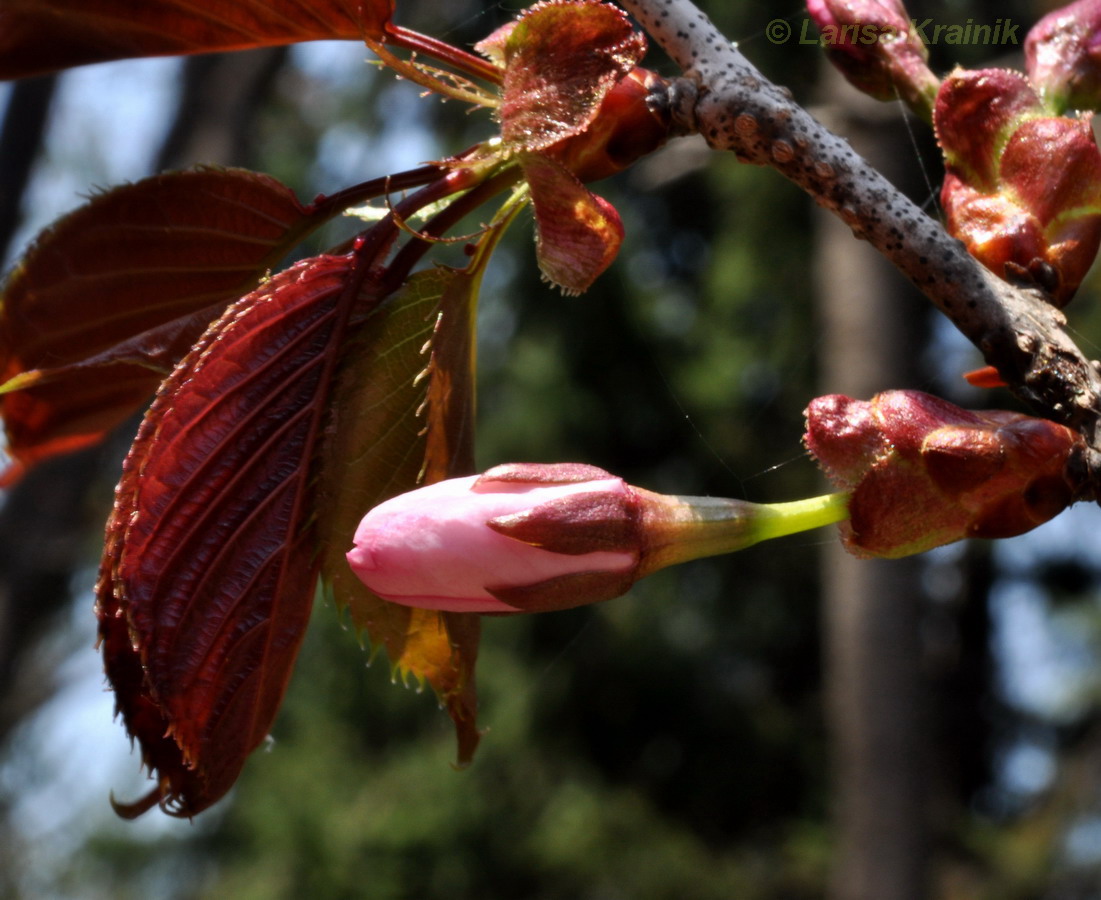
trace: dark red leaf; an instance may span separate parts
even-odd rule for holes
[[[45,231],[5,284],[0,321],[0,408],[7,429],[10,453],[24,466],[53,453],[98,441],[109,429],[134,413],[226,304],[253,289],[269,268],[274,267],[294,244],[333,213],[303,208],[290,189],[269,177],[242,170],[205,168],[153,177],[98,196]]]
[[[223,51],[324,39],[361,39],[388,19],[393,0],[164,0],[4,0],[0,7],[0,78],[16,78],[89,63],[125,58]]]
[[[157,772],[158,784],[144,801],[118,808],[123,815],[137,815],[158,801],[171,815],[191,816],[218,800],[233,784],[248,754],[265,738],[281,702],[310,612],[317,570],[316,539],[312,531],[313,463],[350,307],[357,292],[349,280],[357,274],[351,257],[321,257],[293,267],[229,308],[165,382],[142,424],[118,488],[97,589],[97,608],[107,671],[129,732],[140,742],[145,763]]]

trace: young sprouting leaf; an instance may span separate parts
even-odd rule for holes
[[[93,443],[140,408],[158,384],[227,304],[252,289],[295,243],[334,213],[301,205],[291,190],[270,177],[238,169],[203,168],[156,176],[100,194],[44,232],[5,283],[0,311],[0,411],[5,421],[10,453],[21,468],[49,455]]]
[[[623,225],[615,208],[604,199],[594,194],[567,170],[552,159],[542,154],[526,153],[521,156],[521,164],[531,195],[536,225],[536,251],[540,269],[546,279],[557,285],[567,294],[583,293],[614,260],[624,237]]]
[[[595,0],[543,0],[475,46],[504,71],[498,115],[501,126],[500,156],[517,160],[528,183],[537,226],[537,254],[542,275],[569,295],[584,292],[615,258],[623,237],[623,227],[613,206],[584,188],[583,182],[612,175],[662,144],[669,134],[669,115],[648,101],[660,88],[661,78],[635,65],[646,52],[646,40],[620,8]]]
[[[157,772],[158,784],[144,800],[116,807],[122,815],[136,816],[158,802],[170,814],[190,817],[215,802],[232,786],[246,758],[266,736],[280,704],[310,612],[317,572],[312,489],[317,445],[327,411],[337,359],[362,273],[353,257],[320,257],[290,268],[229,308],[211,327],[163,385],[145,419],[124,468],[107,534],[96,601],[107,672],[128,730],[139,741],[146,764]]]
[[[182,0],[6,0],[0,6],[0,79],[23,77],[89,63],[135,57],[204,53],[327,39],[361,40],[388,19],[394,0],[205,0],[199,3]]]
[[[417,274],[359,327],[344,358],[334,394],[333,417],[324,446],[318,497],[322,576],[339,606],[347,608],[356,627],[364,630],[373,646],[384,648],[396,672],[430,684],[446,705],[457,729],[459,763],[470,761],[478,741],[474,668],[478,644],[478,618],[413,609],[386,602],[370,592],[349,568],[345,557],[358,524],[366,511],[385,499],[413,488],[423,479],[436,480],[472,466],[473,365],[472,318],[474,286],[468,273],[437,267]]]
[[[540,150],[585,130],[595,118],[605,96],[644,56],[647,42],[641,32],[635,31],[625,12],[613,5],[592,0],[551,0],[534,4],[518,20],[498,30],[475,48],[505,68],[500,113],[502,139],[511,150]]]

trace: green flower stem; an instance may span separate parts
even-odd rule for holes
[[[782,503],[761,505],[759,512],[757,540],[766,540],[829,525],[847,519],[849,515],[848,506],[850,492],[839,492],[801,500]]]
[[[644,529],[648,541],[640,562],[639,577],[668,566],[700,558],[742,550],[759,542],[832,524],[847,518],[849,493],[841,492],[787,503],[761,504],[722,498],[675,496],[655,494],[634,488],[645,497]]]

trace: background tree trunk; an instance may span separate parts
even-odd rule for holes
[[[243,53],[217,54],[190,57],[184,61],[176,117],[163,142],[155,167],[159,171],[198,164],[249,166],[256,157],[256,114],[261,107],[287,57],[287,47],[275,47]]]
[[[57,76],[44,76],[15,83],[12,87],[0,129],[0,258],[6,258],[14,235],[22,221],[22,202],[30,174],[41,147],[57,82]]]
[[[922,611],[920,560],[860,560],[848,554],[836,540],[825,544],[822,561],[825,682],[829,727],[833,748],[836,855],[829,895],[837,900],[917,900],[927,896],[929,844],[927,691],[921,668],[920,630]],[[819,217],[816,277],[821,313],[821,390],[866,399],[881,390],[919,385],[926,303],[879,254],[860,241],[835,217],[823,212]],[[829,112],[845,119],[832,125],[848,136],[855,150],[896,183],[917,168],[898,105],[878,104],[854,93],[829,66],[823,76],[829,98],[846,93]]]

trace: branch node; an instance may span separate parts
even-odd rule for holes
[[[696,73],[690,72],[683,76],[674,78],[668,84],[666,92],[666,101],[671,118],[673,134],[678,135],[694,134],[698,132],[698,124],[696,108],[700,98],[706,91]]]

